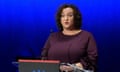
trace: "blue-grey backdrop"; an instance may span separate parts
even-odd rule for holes
[[[41,49],[43,46],[51,30],[54,31],[58,31],[56,25],[55,16],[57,9],[61,4],[66,3],[71,3],[76,5],[80,10],[82,14],[83,18],[83,25],[82,29],[87,30],[93,34],[96,40],[98,47],[99,58],[98,65],[98,71],[101,72],[119,72],[120,58],[119,56],[120,52],[119,53],[120,43],[120,33],[119,29],[120,24],[119,17],[120,9],[119,5],[120,1],[118,0],[0,0],[0,58],[0,72],[15,72],[17,68],[13,66],[11,62],[16,60],[16,57],[36,58],[40,56]]]

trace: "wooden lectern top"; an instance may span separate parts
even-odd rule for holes
[[[60,61],[56,60],[36,60],[28,59],[30,60],[24,59],[19,59],[18,62],[36,62],[49,63],[60,63]]]

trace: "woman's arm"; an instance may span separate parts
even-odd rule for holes
[[[83,67],[85,69],[93,70],[95,72],[96,71],[97,63],[97,59],[98,55],[97,52],[97,48],[96,43],[92,35],[90,34],[88,39],[87,48],[87,53],[85,57],[84,57],[80,60]]]
[[[50,35],[47,40],[42,50],[41,55],[41,59],[46,60],[48,57],[48,51],[50,47],[50,39],[51,35]]]

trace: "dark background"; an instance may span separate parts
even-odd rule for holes
[[[119,50],[120,46],[120,20],[119,21],[120,14],[119,16],[120,10],[120,5],[119,7],[120,1],[118,0],[0,0],[0,72],[16,72],[17,68],[13,65],[12,64],[13,61],[16,61],[16,58],[20,57],[27,58],[38,58],[40,55],[41,49],[50,33],[50,31],[58,31],[56,25],[55,16],[57,9],[61,4],[66,3],[71,3],[76,5],[80,10],[82,14],[83,18],[83,25],[82,29],[86,30],[92,33],[94,36],[98,46],[99,61],[98,62],[98,72],[119,72],[120,58],[120,54]]]

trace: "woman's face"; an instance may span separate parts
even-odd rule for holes
[[[68,8],[64,8],[62,11],[61,16],[61,22],[63,29],[72,29],[74,26],[73,27],[74,21],[73,9],[69,7]]]

